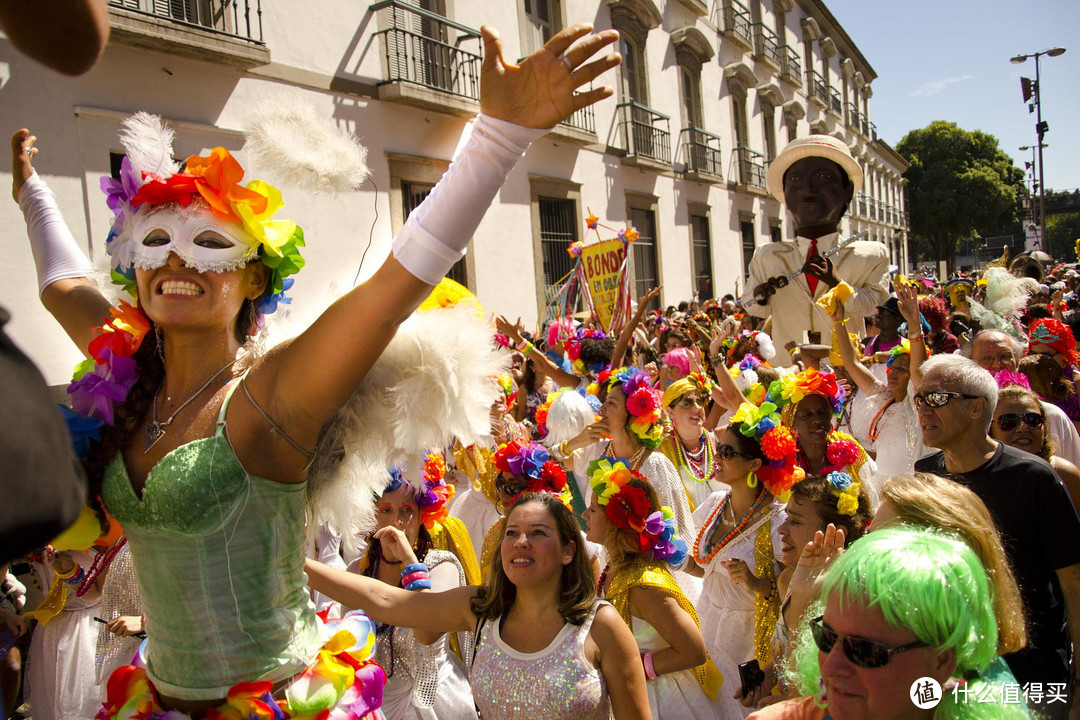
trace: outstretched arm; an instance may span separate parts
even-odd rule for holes
[[[626,351],[630,344],[634,331],[642,320],[647,310],[648,305],[659,295],[662,285],[651,290],[639,299],[637,309],[632,318],[622,330],[618,338],[613,352],[611,361],[612,367],[622,367]]]
[[[913,387],[918,388],[923,376],[921,368],[926,356],[925,341],[918,304],[917,292],[915,288],[909,285],[900,284],[896,287],[901,312],[907,322],[907,334],[910,345],[910,381]]]
[[[311,588],[349,607],[364,610],[374,621],[393,625],[442,632],[459,632],[475,629],[476,616],[471,612],[471,603],[478,590],[476,586],[465,586],[442,592],[415,592],[392,586],[375,579],[343,571],[309,559],[304,566]]]
[[[253,395],[288,434],[305,447],[314,445],[325,422],[344,405],[400,326],[460,256],[506,176],[532,140],[577,110],[613,93],[609,86],[577,93],[578,89],[621,61],[613,52],[589,63],[589,58],[616,40],[619,33],[610,30],[590,35],[590,25],[574,25],[554,36],[543,48],[516,65],[505,62],[498,34],[489,27],[482,28],[485,53],[481,81],[481,115],[475,122],[469,139],[446,174],[408,221],[394,243],[393,252],[372,279],[351,291],[325,312],[305,333],[267,357],[251,374],[248,383]]]
[[[566,372],[537,348],[533,347],[528,350],[527,357],[533,361],[547,376],[552,378],[560,387],[577,387],[582,380],[576,375]],[[521,322],[519,317],[516,324],[512,324],[503,316],[497,316],[495,320],[497,330],[508,337],[515,347],[520,347],[523,341]]]
[[[44,306],[57,320],[80,350],[85,351],[93,335],[93,329],[102,325],[109,315],[109,304],[92,278],[93,268],[84,251],[73,237],[61,214],[54,194],[32,167],[32,160],[38,155],[37,138],[25,129],[20,129],[11,137],[12,158],[13,196],[23,213],[38,276],[40,296]]]
[[[846,370],[859,389],[868,396],[872,394],[878,382],[877,377],[859,361],[855,354],[846,325],[846,315],[843,303],[839,299],[836,303],[837,312],[833,315],[834,329],[838,350]]]

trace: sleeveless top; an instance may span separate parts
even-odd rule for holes
[[[285,484],[250,475],[242,467],[225,435],[225,414],[237,385],[229,390],[219,412],[215,435],[182,445],[164,457],[148,474],[141,499],[135,494],[120,453],[106,468],[101,495],[109,512],[124,526],[147,619],[148,650],[147,673],[161,693],[192,701],[223,699],[234,684],[245,681],[286,679],[304,668],[322,644],[321,630],[305,586],[304,555],[306,483]]]
[[[603,602],[597,601],[581,627],[566,623],[546,649],[533,653],[522,653],[511,648],[500,638],[498,621],[488,621],[483,624],[470,676],[475,702],[484,720],[534,720],[538,718],[559,718],[563,720],[609,720],[610,704],[602,674],[585,657],[585,641],[597,610]]]

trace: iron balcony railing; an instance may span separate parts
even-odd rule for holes
[[[683,153],[688,171],[709,174],[722,178],[722,167],[721,138],[717,135],[696,127],[691,126],[683,129],[680,134]]]
[[[859,216],[864,217],[869,217],[868,200],[867,196],[864,193],[860,192],[857,199],[858,211]]]
[[[737,147],[734,151],[739,173],[739,184],[763,188],[765,187],[765,167],[762,153],[746,147]]]
[[[869,123],[870,127],[870,131],[868,135],[872,140],[876,141],[878,139],[876,126],[873,122]]]
[[[432,12],[400,0],[385,0],[370,6],[371,11],[385,11],[383,28],[374,35],[382,35],[387,64],[387,76],[383,83],[397,82],[414,84],[475,100],[479,100],[481,56],[480,52],[463,49],[460,44],[474,40],[479,46],[480,32]]]
[[[860,115],[861,131],[863,135],[869,137],[870,135],[870,123],[867,116],[864,114]]]
[[[724,8],[724,30],[736,33],[742,37],[748,42],[753,42],[752,27],[752,21],[751,14],[748,8],[738,0],[726,0]]]
[[[817,71],[807,69],[807,83],[808,87],[807,92],[808,96],[816,98],[827,107],[830,101],[828,89],[823,77]]]
[[[144,15],[167,19],[177,24],[262,45],[264,44],[263,38],[261,0],[108,0],[111,6]]]
[[[801,69],[801,61],[798,53],[790,46],[785,45],[783,48],[783,55],[784,61],[781,68],[781,73],[784,78],[798,82],[802,76]]]
[[[840,92],[837,88],[829,88],[830,98],[831,102],[830,106],[832,111],[838,115],[842,115],[843,108],[843,104]]]
[[[670,118],[646,106],[634,101],[619,104],[617,108],[628,155],[647,158],[666,163],[671,162],[670,139]]]
[[[848,112],[848,125],[853,128],[856,132],[860,132],[862,127],[861,114],[856,104],[849,102],[845,104]]]
[[[560,124],[575,128],[590,133],[595,134],[595,115],[593,106],[589,105],[576,111]]]
[[[762,23],[754,23],[755,57],[758,59],[767,59],[774,63],[778,68],[782,66],[783,57],[776,33],[771,29]]]

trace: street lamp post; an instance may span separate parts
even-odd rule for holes
[[[1012,57],[1009,62],[1020,64],[1030,57],[1035,58],[1036,75],[1034,93],[1037,117],[1038,158],[1039,186],[1039,231],[1044,243],[1044,252],[1050,253],[1045,231],[1045,190],[1043,172],[1043,139],[1048,127],[1044,125],[1041,116],[1041,91],[1039,57],[1043,55],[1054,57],[1064,54],[1066,50],[1063,46],[1049,49],[1031,54],[1023,54]]]

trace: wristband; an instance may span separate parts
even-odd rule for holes
[[[515,349],[519,351],[523,351],[525,347],[529,346],[532,343],[527,339],[523,338],[520,342],[515,345]]]
[[[649,651],[641,656],[644,670],[647,680],[652,680],[658,677],[654,667],[653,657],[654,653]]]
[[[75,569],[65,575],[57,573],[57,577],[65,583],[69,585],[77,585],[81,583],[85,576],[85,572],[81,565],[76,564]]]
[[[401,574],[403,578],[407,575],[417,572],[422,572],[427,573],[429,570],[425,563],[419,562],[407,565],[402,569]]]
[[[922,339],[924,337],[924,333],[922,332],[917,333],[919,334],[913,335],[908,335],[907,338],[910,341],[908,342]]]
[[[517,348],[523,355],[528,355],[535,349],[534,345],[530,342],[526,341],[524,346]]]
[[[401,581],[403,586],[407,585],[415,581],[429,579],[429,574],[425,571],[417,571],[403,576]]]
[[[58,206],[55,194],[35,171],[25,182],[20,190],[18,201],[24,217],[36,268],[40,293],[56,280],[93,276],[94,269],[84,250],[75,239],[65,222]]]

